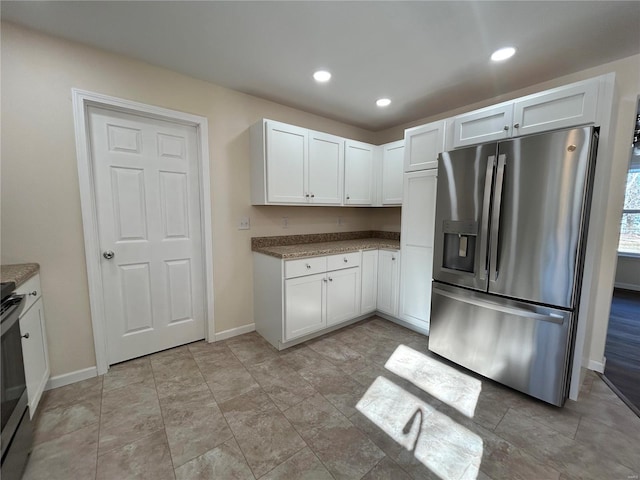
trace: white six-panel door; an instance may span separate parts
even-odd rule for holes
[[[197,148],[197,136],[195,127],[89,106],[89,124],[100,247],[103,253],[114,252],[111,259],[101,258],[107,338],[108,363],[115,363],[204,338],[204,285]]]

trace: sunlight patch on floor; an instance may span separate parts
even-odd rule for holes
[[[433,358],[427,356],[405,345],[399,345],[384,366],[393,373],[409,381],[422,390],[457,410],[469,418],[473,418],[478,399],[482,388],[481,381],[465,374]]]
[[[462,478],[476,478],[482,458],[483,450],[483,443],[481,438],[436,409],[384,377],[377,377],[356,406],[359,411],[405,449],[412,452],[415,458],[441,479]]]

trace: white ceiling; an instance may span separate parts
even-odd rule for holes
[[[1,1],[2,19],[86,44],[116,52],[234,89],[374,131],[405,123],[640,52],[640,1],[579,1],[443,2],[363,1],[347,2],[139,1],[21,2]],[[493,49],[508,45],[516,46],[519,52],[511,61],[495,65],[488,60]],[[310,75],[321,67],[333,72],[333,79],[326,85],[315,84]],[[375,99],[388,96],[394,102],[384,110],[375,106]]]

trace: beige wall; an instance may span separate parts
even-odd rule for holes
[[[248,127],[263,117],[274,119],[367,142],[375,140],[373,133],[230,90],[130,59],[48,36],[3,22],[1,60],[2,132],[1,263],[40,262],[52,375],[59,375],[96,365],[89,305],[72,112],[71,91],[73,87],[208,117],[209,129],[214,255],[215,322],[217,332],[252,323],[252,272],[250,236],[378,229],[399,230],[399,208],[383,209],[281,207],[252,207],[250,203],[249,144]],[[251,218],[251,231],[237,231],[237,220],[244,215]],[[290,220],[288,230],[280,228],[280,217],[287,215]],[[343,216],[345,226],[337,226],[337,215]]]
[[[640,291],[640,258],[624,256],[618,256],[617,268],[615,278],[615,285],[620,288],[636,290]]]
[[[209,131],[214,249],[214,284],[216,332],[252,323],[252,296],[250,236],[377,229],[398,231],[400,226],[400,208],[357,209],[353,208],[251,207],[249,196],[249,152],[248,127],[262,116],[371,143],[382,143],[402,138],[404,128],[607,72],[616,72],[619,91],[618,124],[608,215],[605,250],[612,255],[604,255],[600,266],[603,289],[599,289],[596,303],[597,319],[591,340],[590,358],[602,359],[611,288],[615,263],[615,242],[618,236],[612,227],[623,206],[616,193],[623,181],[636,98],[640,90],[640,56],[635,56],[439,115],[380,132],[370,132],[230,90],[140,62],[3,23],[1,60],[2,130],[2,207],[1,263],[40,262],[53,376],[95,365],[83,242],[70,89],[78,88],[204,116],[209,119]],[[251,217],[251,231],[238,231],[235,224],[242,215]],[[281,229],[281,216],[289,216],[289,229]],[[337,226],[337,215],[344,217],[345,225]]]

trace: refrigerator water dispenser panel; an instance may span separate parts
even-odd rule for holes
[[[444,220],[443,225],[444,242],[443,268],[473,273],[475,268],[476,241],[478,233],[478,226],[477,222],[467,221],[460,221]]]

